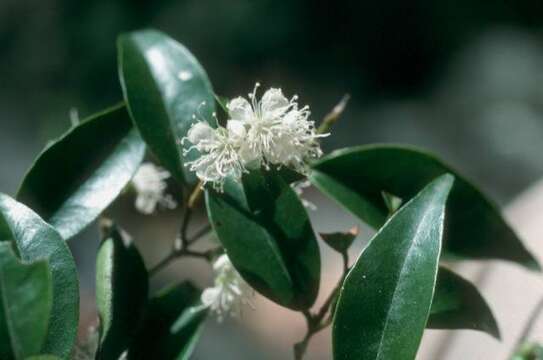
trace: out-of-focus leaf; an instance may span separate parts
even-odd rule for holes
[[[55,228],[65,240],[75,235],[97,218],[101,212],[115,200],[132,177],[142,161],[145,151],[145,146],[132,124],[124,105],[119,105],[100,113],[92,116],[71,129],[59,139],[47,147],[38,157],[26,175],[18,192],[17,199],[30,207]]]
[[[100,342],[98,354],[98,359],[109,360],[117,360],[124,351],[128,348],[142,323],[144,311],[148,295],[148,274],[141,256],[128,235],[124,233],[113,224],[104,230],[105,235],[98,252],[96,270],[96,295],[98,312],[100,319]]]
[[[334,360],[350,359],[410,360],[414,359],[429,316],[437,274],[443,230],[445,204],[453,182],[453,176],[446,174],[433,181],[396,213],[391,218],[372,239],[348,274],[343,284],[336,307],[333,328],[333,338]]]
[[[464,279],[450,270],[440,266],[435,291],[427,327],[435,329],[468,329],[481,331],[485,332],[498,339],[500,338],[500,332],[492,311],[483,297],[472,283]]]
[[[183,164],[185,160],[179,142],[187,133],[191,125],[198,120],[204,120],[213,126],[217,126],[213,114],[215,107],[214,94],[209,80],[204,70],[193,55],[182,45],[163,33],[153,30],[143,30],[122,35],[118,41],[118,50],[119,74],[124,96],[133,120],[150,149],[177,180],[192,183],[197,179]]]
[[[14,254],[9,241],[0,242],[0,358],[4,360],[17,359],[24,359],[29,356],[39,353],[46,338],[48,325],[52,306],[52,286],[49,268],[46,260],[37,261],[33,263],[21,263]]]
[[[434,178],[445,173],[454,173],[457,179],[447,206],[447,220],[444,239],[444,249],[446,254],[464,258],[485,259],[501,259],[517,262],[531,269],[539,269],[539,265],[504,219],[497,208],[477,189],[436,158],[420,150],[392,145],[373,145],[345,149],[336,151],[314,164],[310,179],[315,186],[338,202],[348,210],[373,227],[378,229],[385,221],[390,212],[382,198],[382,190],[404,199],[410,199],[430,181]]]
[[[207,314],[207,310],[199,305],[200,291],[190,283],[186,282],[164,290],[150,300],[147,311],[144,325],[129,350],[127,359],[134,360],[145,360],[153,358],[167,360],[175,360],[179,359],[186,360],[190,359],[196,344],[201,334],[203,324]]]
[[[359,234],[359,227],[355,226],[346,232],[326,233],[320,233],[321,238],[323,239],[325,243],[335,250],[340,253],[345,253],[349,249],[353,242]]]
[[[206,191],[206,201],[209,218],[218,237],[235,267],[250,285],[265,296],[282,305],[294,309],[306,309],[314,303],[318,292],[320,276],[320,255],[318,245],[307,214],[298,197],[278,173],[254,171],[243,177],[242,183],[231,181],[226,182],[224,193],[218,193],[210,190]]]
[[[16,251],[23,262],[31,262],[44,259],[48,260],[53,289],[53,301],[47,336],[41,352],[64,358],[69,356],[76,340],[79,316],[79,285],[76,267],[71,253],[66,243],[55,229],[45,222],[35,213],[30,209],[6,195],[0,193],[0,239],[13,239]]]

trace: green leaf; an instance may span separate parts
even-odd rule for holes
[[[121,104],[89,118],[83,121],[45,149],[39,156],[25,177],[17,195],[17,199],[32,208],[44,219],[59,231],[64,239],[68,239],[75,235],[96,219],[99,214],[114,201],[132,177],[142,161],[145,151],[145,145],[133,127],[125,107]]]
[[[444,267],[440,267],[439,269],[435,292],[427,327],[434,329],[468,329],[486,332],[497,339],[500,339],[500,332],[497,323],[489,306],[483,297],[472,283]]]
[[[50,355],[38,355],[36,356],[32,356],[25,359],[26,360],[60,360],[62,359],[56,356]]]
[[[6,195],[0,193],[0,239],[13,239],[16,251],[23,262],[31,262],[44,259],[48,259],[53,288],[53,302],[47,338],[41,352],[64,358],[69,356],[76,340],[79,316],[79,285],[77,272],[74,260],[66,243],[55,229],[45,222],[35,213],[30,209]]]
[[[384,191],[404,199],[410,199],[432,179],[444,173],[454,173],[457,180],[451,193],[447,208],[447,220],[444,239],[444,249],[447,255],[477,259],[501,259],[517,262],[531,269],[539,269],[537,262],[503,218],[498,209],[481,192],[439,160],[422,151],[393,145],[371,145],[339,150],[325,157],[315,164],[311,179],[312,183],[347,209],[374,228],[379,228],[387,218],[389,211],[380,193]]]
[[[0,358],[4,360],[15,359],[23,359],[28,356],[39,353],[47,335],[48,324],[52,306],[52,287],[48,264],[46,260],[42,260],[26,264],[19,261],[13,251],[9,242],[0,242]]]
[[[244,176],[242,184],[229,180],[225,185],[225,192],[221,194],[210,190],[206,191],[206,200],[209,218],[218,237],[235,267],[250,285],[265,296],[282,305],[296,310],[308,308],[313,304],[318,293],[320,274],[320,255],[318,245],[307,214],[298,197],[278,173],[254,171]]]
[[[337,303],[333,327],[333,339],[334,359],[382,359],[409,360],[414,359],[429,315],[436,281],[443,230],[445,207],[446,200],[453,183],[453,176],[446,174],[433,181],[396,213],[391,218],[378,232],[363,251],[344,281]]]
[[[150,300],[144,325],[128,352],[128,359],[132,360],[137,359],[145,360],[150,359],[174,360],[181,359],[190,359],[203,328],[203,324],[207,314],[207,310],[199,305],[200,293],[191,283],[185,282],[178,285],[164,290]]]
[[[339,253],[346,253],[356,238],[359,234],[359,227],[355,226],[349,230],[345,232],[327,233],[319,233],[324,242]]]
[[[179,142],[187,133],[191,125],[198,120],[204,120],[216,127],[216,122],[213,116],[215,105],[214,94],[209,80],[204,70],[193,55],[182,45],[163,33],[153,30],[144,30],[121,35],[118,40],[118,56],[120,81],[123,89],[124,97],[128,105],[131,117],[151,150],[161,162],[164,167],[168,169],[177,180],[192,183],[197,179],[189,170],[183,166],[184,160]]]
[[[114,225],[110,225],[105,231],[104,238],[98,251],[96,270],[96,295],[98,311],[100,322],[100,333],[99,358],[105,360],[117,360],[120,356],[129,346],[143,320],[144,309],[147,303],[148,291],[148,274],[140,254],[129,237]]]

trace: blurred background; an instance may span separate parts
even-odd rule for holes
[[[373,142],[398,142],[420,145],[433,151],[476,182],[502,206],[543,175],[543,2],[535,0],[507,0],[490,2],[479,0],[385,0],[381,1],[351,0],[320,1],[308,0],[171,0],[155,1],[133,0],[0,0],[0,191],[13,195],[28,166],[46,143],[70,127],[70,109],[75,109],[82,118],[122,99],[116,68],[116,36],[123,32],[148,27],[158,28],[188,46],[206,68],[217,94],[228,97],[247,94],[258,80],[266,87],[282,87],[287,96],[298,92],[301,102],[311,106],[314,120],[320,120],[346,92],[352,99],[343,117],[324,144],[325,150]],[[195,358],[208,359],[220,354],[222,359],[288,359],[292,340],[300,339],[304,332],[302,318],[258,298],[257,311],[247,310],[241,320],[218,325],[211,321]],[[163,212],[158,216],[144,217],[133,211],[132,198],[125,196],[109,211],[132,233],[145,253],[148,266],[153,264],[167,252],[180,220],[177,211]],[[70,244],[80,267],[83,302],[82,330],[94,322],[94,253],[99,242],[95,226]],[[313,215],[318,231],[343,230],[357,222],[310,190],[307,194],[321,209]],[[154,288],[168,281],[196,277],[202,286],[211,281],[207,265],[189,261],[184,264],[176,264],[163,273]],[[339,274],[339,259],[325,251],[323,289],[330,287]],[[313,340],[311,358],[327,359],[328,339],[324,333]],[[371,234],[364,228],[364,239]]]

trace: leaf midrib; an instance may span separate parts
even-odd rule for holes
[[[376,359],[380,359],[381,353],[386,332],[390,322],[391,311],[387,311],[387,314],[385,320],[384,325],[379,343]],[[407,255],[403,259],[401,263],[401,269],[396,284],[398,284],[403,277],[403,274],[405,269],[405,265],[408,261],[409,256],[416,242],[415,240],[412,240],[408,248]],[[423,224],[430,213],[431,208],[428,208],[419,222],[416,227],[415,232],[413,239],[417,238],[419,234]],[[395,286],[392,297],[390,303],[391,304],[395,303],[399,286]]]

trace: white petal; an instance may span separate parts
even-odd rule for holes
[[[221,291],[220,287],[213,287],[211,288],[207,288],[202,292],[201,296],[201,300],[203,304],[207,307],[209,307],[213,305],[217,300],[219,296]]]
[[[285,111],[289,105],[289,101],[283,94],[281,89],[275,88],[271,88],[266,91],[262,98],[261,102],[261,106],[262,112],[264,118],[280,114]]]
[[[246,135],[246,130],[243,122],[238,120],[229,120],[227,123],[227,128],[229,132],[229,136],[230,134],[234,139],[239,140],[243,139]]]
[[[246,122],[250,122],[254,117],[254,112],[251,105],[245,98],[241,97],[237,97],[232,100],[227,104],[227,108],[230,116],[232,119]]]
[[[215,134],[214,130],[208,123],[204,122],[198,122],[192,126],[188,132],[187,137],[189,141],[193,144],[197,144],[203,140],[212,140],[215,138]]]
[[[246,167],[251,169],[255,169],[260,168],[262,159],[261,154],[253,149],[247,144],[242,144],[238,152],[241,160]]]
[[[151,214],[155,211],[158,200],[158,199],[154,198],[154,197],[143,194],[139,194],[136,198],[135,206],[138,211],[143,214],[147,215]]]
[[[226,269],[231,266],[231,264],[230,260],[226,254],[223,254],[217,258],[213,264],[213,269],[218,272],[220,271],[224,271]]]

